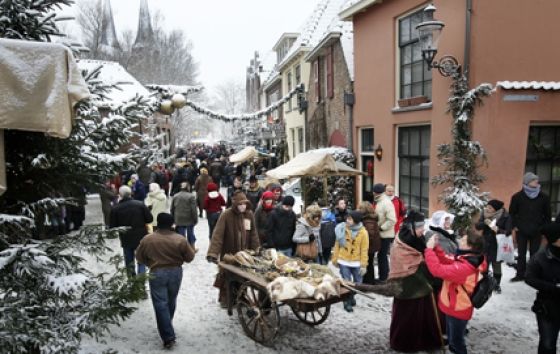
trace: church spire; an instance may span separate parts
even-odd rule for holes
[[[102,1],[102,30],[100,42],[100,49],[104,52],[108,54],[113,54],[113,51],[121,49],[118,40],[114,24],[112,11],[111,7],[110,0],[99,0]]]
[[[141,0],[140,7],[139,17],[138,28],[136,39],[134,45],[135,48],[141,48],[148,44],[152,42],[154,36],[151,21],[147,0]]]

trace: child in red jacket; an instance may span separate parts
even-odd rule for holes
[[[226,203],[222,195],[219,193],[217,184],[210,182],[208,185],[208,193],[205,197],[203,204],[203,208],[207,213],[207,217],[209,228],[209,237],[211,240],[213,231],[221,213],[223,208],[226,204]]]
[[[470,230],[465,237],[461,238],[457,256],[453,257],[447,256],[439,246],[435,246],[437,242],[436,235],[430,239],[424,252],[425,260],[429,270],[433,276],[443,279],[443,285],[438,298],[438,307],[446,316],[446,325],[449,347],[452,352],[459,354],[466,354],[465,332],[468,321],[472,318],[473,308],[469,297],[473,292],[479,277],[479,273],[485,271],[487,267],[487,263],[482,253],[483,247],[483,237]]]

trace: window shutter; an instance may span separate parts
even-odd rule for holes
[[[333,66],[333,46],[329,47],[328,53],[326,57],[327,73],[326,81],[327,89],[327,94],[328,98],[333,98],[334,96],[334,87]]]
[[[313,64],[314,80],[315,90],[316,102],[320,102],[321,100],[320,82],[319,77],[320,73],[319,68],[319,58],[316,59]]]

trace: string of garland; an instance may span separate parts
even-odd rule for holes
[[[156,91],[163,97],[171,97],[175,94],[181,94],[187,96],[192,93],[202,92],[204,86],[189,86],[171,85],[167,85],[149,84],[144,86],[152,91]]]
[[[249,113],[236,114],[232,115],[215,112],[207,108],[201,106],[196,103],[185,98],[186,92],[178,92],[174,90],[174,86],[170,85],[146,85],[147,88],[158,92],[161,98],[160,105],[160,111],[165,114],[171,114],[175,108],[179,109],[186,105],[198,113],[203,114],[213,119],[217,119],[222,121],[229,122],[236,120],[248,121],[268,116],[280,108],[284,104],[288,102],[293,96],[304,92],[304,86],[301,84],[295,87],[283,97],[260,111]],[[203,89],[201,87],[190,87],[191,92],[197,92]]]

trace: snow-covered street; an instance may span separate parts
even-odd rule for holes
[[[281,329],[273,348],[261,346],[245,336],[235,313],[231,318],[217,303],[217,290],[212,285],[216,271],[216,266],[208,263],[205,258],[208,241],[208,227],[205,218],[196,226],[197,246],[200,250],[192,263],[184,266],[184,277],[178,300],[178,309],[175,315],[174,324],[178,339],[174,352],[189,353],[338,353],[395,353],[389,349],[389,328],[391,312],[391,298],[376,297],[375,301],[358,296],[357,310],[353,313],[344,312],[341,304],[334,305],[326,322],[314,328],[308,326],[297,320],[288,307],[281,308]],[[504,266],[503,294],[494,296],[481,310],[476,311],[469,325],[470,332],[467,338],[469,353],[536,353],[538,335],[534,315],[530,310],[534,297],[534,291],[523,283],[511,283],[507,280],[513,276],[513,270]],[[98,343],[89,337],[84,339],[81,353],[100,353],[110,348],[122,353],[164,353],[157,329],[151,302],[148,298],[137,304],[138,310],[119,327],[115,326],[105,338],[106,343]],[[89,196],[86,221],[91,224],[101,222],[101,210],[98,196]],[[122,252],[117,239],[110,242],[116,254]],[[91,269],[103,269],[105,265],[89,260]]]

